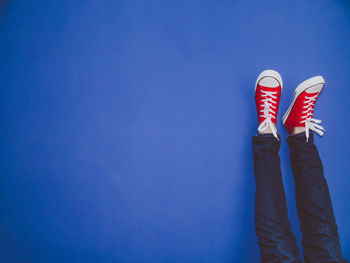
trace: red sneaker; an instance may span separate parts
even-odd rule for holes
[[[325,130],[319,123],[321,123],[321,120],[313,119],[314,107],[317,99],[323,88],[325,81],[322,76],[317,76],[306,80],[300,84],[299,84],[294,93],[291,105],[288,109],[283,118],[283,124],[291,135],[294,127],[305,127],[305,131],[307,140],[308,141],[310,129],[322,136]]]
[[[258,77],[256,81],[255,88],[255,97],[256,105],[258,116],[259,124],[258,131],[262,132],[270,127],[274,136],[278,139],[276,127],[272,124],[276,124],[277,117],[281,93],[283,84],[282,79],[279,73],[273,70],[264,70]]]

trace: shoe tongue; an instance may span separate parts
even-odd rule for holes
[[[305,90],[306,93],[312,94],[317,93],[321,91],[323,87],[323,84],[318,84],[316,85],[311,87]]]

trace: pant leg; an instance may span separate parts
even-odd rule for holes
[[[304,259],[306,263],[312,262],[316,262],[320,263],[325,262],[345,262],[342,255],[337,228],[333,212],[328,186],[323,173],[323,167],[316,147],[314,143],[314,138],[312,132],[307,143],[305,133],[294,135],[287,138],[290,149],[290,157],[295,181],[296,201],[301,228],[303,235],[302,242]]]
[[[254,162],[256,186],[255,207],[255,226],[261,253],[261,262],[277,262],[300,263],[301,261],[299,250],[296,243],[295,237],[292,233],[287,211],[285,195],[281,173],[279,153],[280,143],[276,138],[269,134],[261,134],[253,137],[252,141],[254,154]]]

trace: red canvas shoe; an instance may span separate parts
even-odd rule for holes
[[[288,109],[283,118],[283,123],[286,128],[291,135],[295,127],[305,127],[305,133],[308,142],[310,128],[321,136],[323,136],[325,129],[318,123],[321,123],[321,120],[313,119],[314,107],[317,99],[323,88],[325,81],[322,76],[318,76],[308,79],[300,84],[299,84],[294,93],[291,105]]]
[[[258,131],[262,132],[270,128],[274,136],[278,139],[276,127],[272,124],[276,124],[282,86],[283,86],[282,79],[279,73],[273,70],[264,70],[258,77],[256,81],[255,88],[255,97],[256,105],[258,116],[259,124]]]

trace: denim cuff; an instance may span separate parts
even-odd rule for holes
[[[291,147],[295,147],[307,145],[313,145],[314,143],[314,135],[312,131],[310,129],[309,134],[309,138],[307,142],[306,137],[306,136],[305,132],[303,132],[293,135],[288,136],[286,140],[287,140],[288,145]]]
[[[268,133],[264,134],[259,134],[255,136],[254,135],[252,139],[253,149],[262,148],[264,148],[269,149],[273,151],[278,152],[280,147],[281,142],[281,138],[279,134],[277,134],[278,138],[278,139],[271,133]]]

